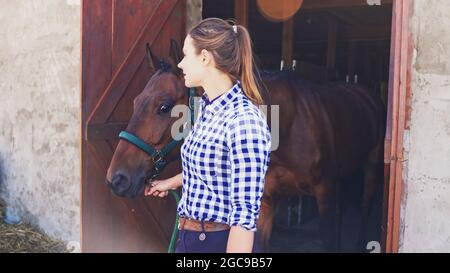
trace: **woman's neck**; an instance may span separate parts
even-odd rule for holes
[[[221,95],[231,89],[234,83],[233,83],[231,79],[228,75],[221,73],[223,74],[214,74],[205,79],[202,86],[206,93],[210,101]]]

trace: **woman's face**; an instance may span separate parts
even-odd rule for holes
[[[194,48],[193,44],[193,40],[188,34],[184,42],[183,51],[184,57],[178,65],[178,66],[183,72],[185,80],[185,86],[189,88],[192,87],[202,86],[202,80],[206,74],[206,66],[204,61],[203,63],[203,58],[202,53],[197,55]]]

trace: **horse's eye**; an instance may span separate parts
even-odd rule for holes
[[[162,104],[159,109],[158,112],[158,114],[164,114],[169,112],[172,107],[170,104]]]

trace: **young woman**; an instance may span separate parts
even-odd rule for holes
[[[246,27],[233,24],[218,18],[209,18],[200,22],[189,31],[183,46],[184,59],[177,66],[183,70],[186,88],[201,86],[205,91],[200,100],[199,113],[194,126],[181,147],[182,173],[165,180],[153,181],[152,185],[144,191],[146,195],[164,197],[168,195],[168,190],[182,186],[182,196],[177,210],[180,217],[179,236],[176,246],[176,252],[260,252],[262,248],[254,237],[264,186],[264,181],[270,158],[271,140],[268,124],[258,108],[263,102],[253,68],[252,43]]]

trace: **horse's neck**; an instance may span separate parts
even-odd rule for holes
[[[197,87],[193,88],[195,89],[195,96],[198,97],[202,96],[204,92],[204,91],[202,87]]]

